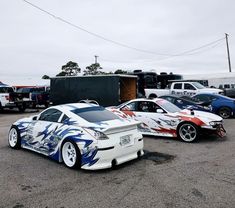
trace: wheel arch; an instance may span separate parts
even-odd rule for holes
[[[191,121],[183,121],[179,123],[176,130],[177,134],[177,138],[181,139],[180,134],[179,136],[179,131],[180,127],[184,124],[192,124],[197,129],[198,133],[198,134],[194,140],[191,142],[197,141],[201,134],[201,129],[200,125],[198,125],[195,123]]]
[[[72,143],[76,146],[78,151],[79,151],[79,155],[81,159],[81,150],[79,146],[78,146],[76,141],[74,137],[73,136],[69,136],[67,137],[66,137],[62,139],[58,149],[59,154],[59,158],[58,160],[59,162],[63,162],[62,155],[62,147],[66,141],[68,141]]]
[[[66,139],[65,137],[61,143],[60,148],[59,154],[60,152],[61,163],[62,161],[65,165],[65,162],[63,160],[62,151],[63,145],[67,142],[68,142],[72,143],[76,150],[77,156],[76,162],[74,166],[73,167],[69,167],[70,168],[79,168],[80,170],[82,162],[82,157],[80,149],[78,145],[77,144],[77,143],[73,137],[66,137]],[[68,166],[66,164],[67,168]]]

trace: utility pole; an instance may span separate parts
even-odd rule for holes
[[[97,58],[100,57],[96,55],[94,56],[95,58],[95,64],[97,64]]]
[[[228,39],[228,35],[226,32],[225,35],[226,40],[227,50],[228,61],[229,67],[229,72],[231,72],[231,66],[230,57],[229,48]]]

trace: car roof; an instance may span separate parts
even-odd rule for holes
[[[156,101],[165,100],[162,98],[156,98],[152,99],[144,98],[136,98],[138,99],[134,99],[127,102],[140,101]]]
[[[63,104],[50,107],[50,108],[54,108],[60,110],[66,110],[70,111],[74,109],[80,109],[84,108],[97,106],[98,105],[87,103],[70,103],[66,104]]]

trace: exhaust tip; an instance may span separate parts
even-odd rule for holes
[[[141,158],[141,151],[140,149],[137,153],[137,158]]]
[[[117,164],[117,163],[116,159],[113,159],[111,163],[112,164],[112,168],[114,168]]]

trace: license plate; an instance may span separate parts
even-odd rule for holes
[[[130,135],[127,135],[120,137],[120,144],[121,146],[125,146],[131,144],[131,136]]]

